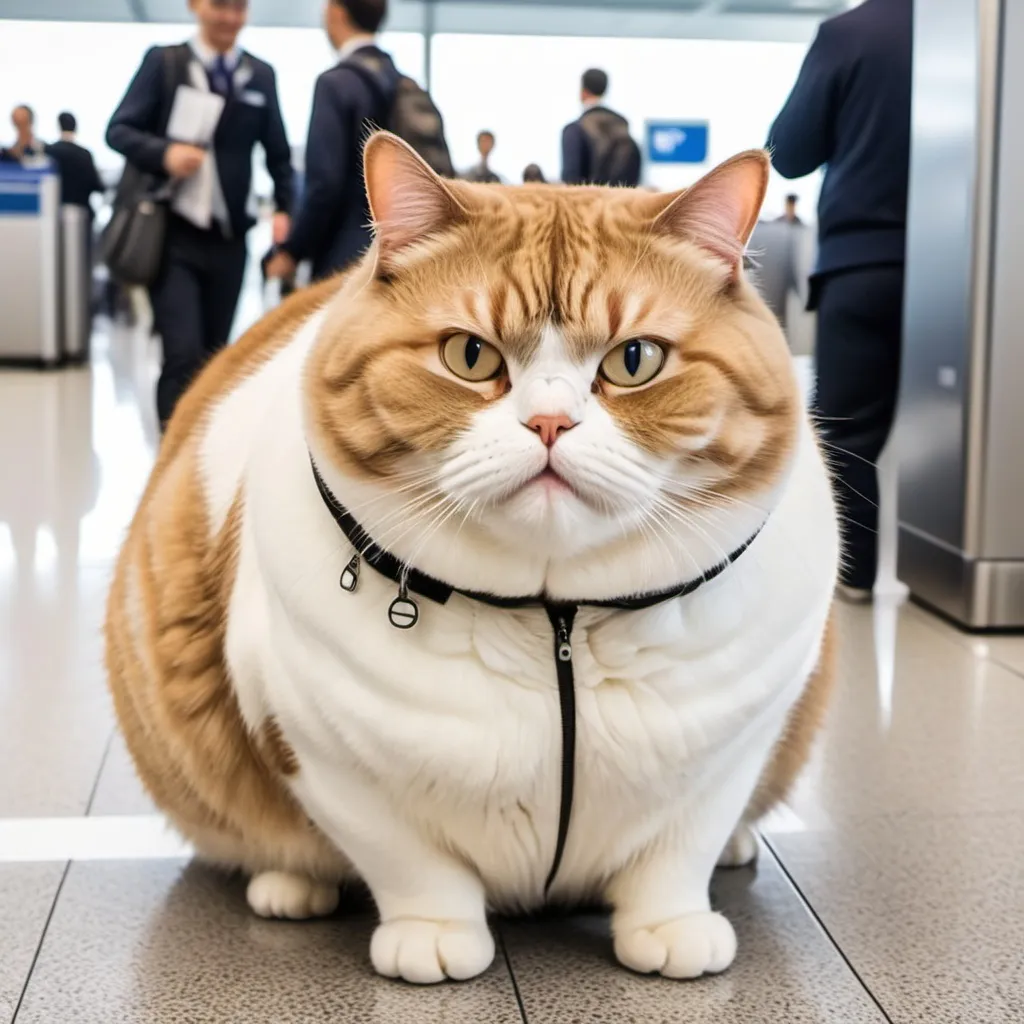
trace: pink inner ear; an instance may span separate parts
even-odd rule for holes
[[[403,143],[393,137],[377,136],[368,144],[366,155],[366,180],[368,194],[381,256],[385,261],[416,242],[444,228],[453,222],[458,211],[454,198],[443,183],[425,163]]]
[[[761,209],[767,184],[767,166],[763,154],[752,154],[731,161],[711,173],[677,198],[658,218],[659,223],[672,233],[686,237],[737,270]]]

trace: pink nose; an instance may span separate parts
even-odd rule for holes
[[[576,424],[567,415],[539,415],[534,417],[525,425],[538,434],[546,447],[551,448],[562,434],[574,428]]]

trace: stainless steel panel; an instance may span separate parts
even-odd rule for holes
[[[987,25],[985,10],[995,7],[994,0],[920,0],[915,4],[913,138],[908,223],[905,334],[899,441],[902,455],[900,505],[902,518],[920,531],[958,547],[964,540],[967,450],[966,417],[971,381],[971,345],[975,335],[976,273],[980,220],[984,220],[987,185],[982,179],[979,155],[987,138],[983,117],[995,100],[984,92],[995,87],[982,72],[983,31]]]
[[[1024,377],[1024,204],[1019,201],[1024,184],[1024,138],[1019,130],[1024,111],[1024,65],[1019,58],[1024,40],[1024,4],[1012,2],[1005,4],[1003,20],[997,175],[998,214],[994,221],[994,255],[991,282],[992,296],[990,364],[982,410],[986,417],[985,448],[982,456],[981,521],[980,556],[990,559],[1024,559],[1024,425],[1024,401],[1020,398]]]
[[[82,359],[87,355],[91,324],[91,281],[92,275],[90,237],[92,222],[85,209],[78,206],[66,205],[61,208],[62,317],[62,345],[65,358]]]
[[[919,599],[969,629],[1024,629],[1024,561],[1008,560],[969,559],[956,550],[943,545],[904,526],[900,532],[900,575]]]
[[[39,196],[39,209],[35,212],[6,212],[0,216],[0,251],[13,257],[5,259],[0,277],[0,360],[30,360],[54,364],[60,357],[59,328],[59,249],[58,222],[60,183],[56,175],[26,175],[22,182],[7,175],[0,184],[0,191],[7,195]]]

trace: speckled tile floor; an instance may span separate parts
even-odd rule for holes
[[[842,610],[844,649],[840,688],[824,742],[789,807],[765,824],[758,868],[716,876],[713,898],[735,921],[742,948],[734,968],[719,978],[680,984],[634,976],[614,965],[605,917],[590,915],[496,922],[500,953],[490,973],[474,982],[422,991],[374,978],[366,956],[373,915],[363,901],[349,902],[330,920],[307,924],[267,923],[248,914],[241,882],[188,861],[187,850],[165,828],[135,780],[102,683],[98,636],[110,563],[145,478],[156,436],[151,407],[152,352],[136,334],[115,331],[99,336],[92,366],[48,375],[0,371],[0,1024],[205,1024],[303,1021],[583,1024],[767,1024],[917,1022],[924,1024],[1007,1024],[1024,1021],[1024,742],[1024,640],[966,638],[914,606]]]

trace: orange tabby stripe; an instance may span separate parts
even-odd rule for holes
[[[337,279],[297,295],[211,362],[176,411],[146,492],[120,557],[108,604],[106,654],[109,683],[124,734],[145,787],[174,824],[208,858],[252,870],[302,870],[316,877],[339,878],[349,870],[342,857],[313,826],[286,789],[282,778],[301,769],[275,721],[268,719],[256,733],[249,731],[239,709],[224,656],[229,604],[236,576],[244,502],[238,493],[221,528],[212,534],[198,462],[205,413],[291,339],[297,327],[339,289]]]

